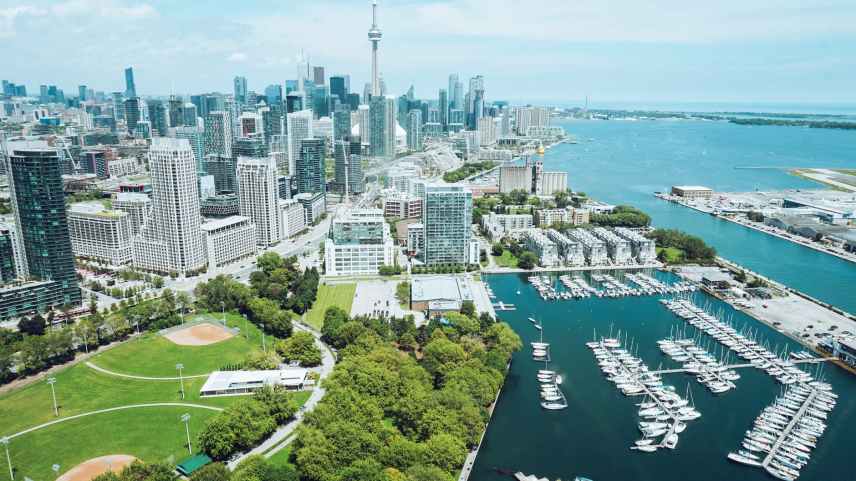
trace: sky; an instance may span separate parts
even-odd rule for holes
[[[483,74],[488,100],[576,104],[589,95],[592,107],[605,102],[758,102],[856,104],[856,0],[647,0],[380,0],[380,67],[391,94],[401,94],[413,83],[418,97],[432,98],[447,85],[449,73],[458,73],[465,84],[470,76]],[[371,22],[370,0],[0,0],[0,78],[24,84],[34,93],[40,84],[55,84],[71,93],[81,84],[107,92],[124,90],[123,68],[133,66],[140,95],[186,94],[212,91],[231,92],[234,75],[247,76],[250,89],[261,93],[266,85],[296,78],[298,52],[303,49],[313,65],[325,66],[328,74],[350,73],[352,90],[360,93],[370,74],[370,45],[366,35]]]

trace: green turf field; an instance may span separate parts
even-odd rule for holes
[[[178,461],[187,454],[184,426],[179,417],[185,412],[191,414],[191,438],[194,443],[206,420],[215,415],[216,411],[186,406],[161,406],[138,408],[92,415],[59,423],[12,439],[9,446],[17,481],[26,477],[37,481],[53,479],[52,464],[59,464],[61,473],[88,459],[109,454],[130,454],[146,461],[163,461],[172,456]],[[198,393],[206,377],[184,379],[185,400],[181,398],[179,380],[143,380],[123,378],[99,372],[82,362],[53,374],[60,418],[103,409],[135,404],[174,402],[182,402],[223,408],[237,401],[240,397],[200,398]],[[248,323],[249,341],[240,336],[208,346],[177,346],[157,335],[147,334],[143,338],[128,341],[92,358],[91,362],[103,368],[127,374],[150,376],[176,376],[175,362],[184,362],[186,374],[207,373],[230,361],[239,361],[258,346],[260,333]],[[50,386],[43,380],[0,396],[0,436],[9,435],[57,419],[54,415]],[[244,335],[243,317],[227,314],[227,324],[240,325]],[[296,394],[298,402],[302,405],[309,396],[309,391]],[[8,469],[0,469],[0,481],[8,481]]]
[[[518,264],[518,259],[508,250],[504,250],[502,255],[497,257],[496,255],[494,258],[496,264],[500,267],[516,268]]]
[[[345,312],[350,313],[356,289],[356,283],[344,284],[329,285],[323,284],[318,286],[318,292],[316,301],[306,315],[306,322],[314,328],[320,330],[322,326],[325,311],[330,307],[335,306],[342,308]]]
[[[244,326],[244,318],[237,314],[227,313],[227,326],[241,328],[240,334],[230,339],[206,346],[180,346],[155,333],[146,333],[142,338],[129,341],[120,349],[112,349],[96,356],[91,362],[105,369],[124,374],[155,377],[170,377],[177,376],[176,363],[184,364],[183,375],[207,374],[227,364],[240,362],[252,351],[261,349],[261,339],[259,331],[253,324],[248,322]],[[192,320],[211,318],[212,322],[221,322],[222,315],[219,313],[187,319]],[[147,362],[137,362],[144,358]]]

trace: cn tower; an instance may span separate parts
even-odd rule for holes
[[[368,33],[368,38],[372,45],[372,89],[371,93],[373,97],[380,96],[380,90],[378,66],[378,45],[382,37],[382,34],[377,24],[377,0],[373,0],[372,13],[372,25]]]

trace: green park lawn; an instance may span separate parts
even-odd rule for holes
[[[267,459],[272,465],[277,466],[294,466],[289,460],[290,455],[292,450],[292,445],[288,445]]]
[[[518,265],[518,259],[508,250],[504,250],[502,255],[494,258],[497,265],[501,267],[512,268],[516,268]]]
[[[307,312],[305,322],[314,328],[320,330],[322,326],[325,312],[329,307],[336,306],[342,308],[346,313],[350,314],[352,304],[354,299],[356,288],[356,283],[330,285],[324,284],[319,285],[317,297],[311,309]]]
[[[206,346],[179,346],[155,333],[146,333],[142,338],[132,340],[124,344],[121,349],[112,349],[96,356],[90,361],[95,365],[111,371],[124,374],[157,377],[170,377],[177,376],[176,364],[180,363],[184,364],[183,375],[207,374],[227,364],[241,362],[252,351],[261,350],[261,336],[258,328],[251,323],[245,321],[241,315],[226,312],[227,326],[237,327],[241,330],[240,334],[230,339]],[[222,314],[211,314],[212,322],[220,322]],[[249,340],[244,336],[248,334]]]
[[[207,420],[218,413],[212,410],[181,406],[168,406],[138,408],[98,414],[59,423],[12,439],[9,448],[16,474],[15,479],[52,480],[51,464],[59,464],[61,473],[88,459],[108,454],[131,454],[145,461],[180,460],[187,454],[184,427],[179,418],[184,412],[191,415],[190,428],[193,443]],[[184,379],[185,400],[182,396],[178,380],[158,381],[123,378],[98,372],[82,362],[53,374],[60,418],[102,409],[134,404],[180,402],[224,408],[237,401],[240,397],[199,398],[199,391],[206,377]],[[184,373],[190,375],[210,372],[229,362],[242,360],[249,352],[259,349],[260,332],[249,323],[249,341],[240,336],[210,346],[177,346],[154,334],[146,334],[142,338],[128,341],[92,358],[93,363],[103,368],[127,374],[154,376],[175,376],[175,362],[182,362],[186,367]],[[50,386],[43,380],[0,396],[0,436],[6,436],[57,419],[54,415]],[[244,334],[243,317],[227,313],[227,324],[240,325]],[[311,392],[296,393],[298,404],[305,404]],[[0,481],[9,480],[8,470],[0,470]]]

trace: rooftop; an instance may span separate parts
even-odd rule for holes
[[[303,383],[308,373],[306,368],[286,368],[277,370],[235,371],[215,371],[210,375],[201,389],[200,393],[213,392],[219,392],[277,385],[296,387]]]
[[[417,277],[413,279],[411,295],[413,301],[425,301],[444,300],[455,301],[472,300],[473,298],[469,285],[466,279],[448,276],[432,276],[430,277]]]
[[[212,231],[220,229],[226,227],[248,222],[251,220],[247,217],[239,216],[232,216],[224,218],[212,220],[201,225],[201,229],[207,231]]]

